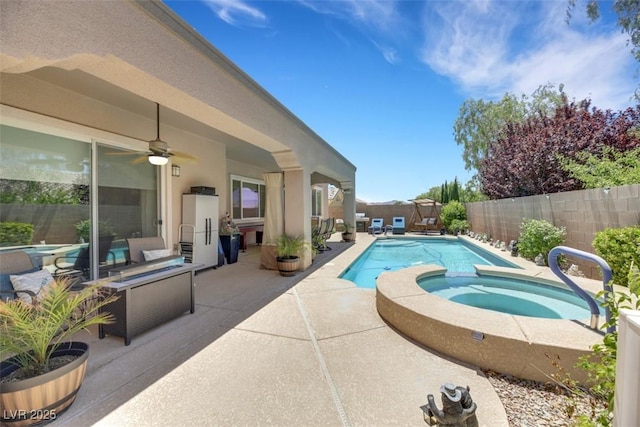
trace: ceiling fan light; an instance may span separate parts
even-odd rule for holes
[[[161,155],[153,154],[148,155],[148,160],[151,164],[160,166],[165,165],[168,163],[168,156],[163,154]]]

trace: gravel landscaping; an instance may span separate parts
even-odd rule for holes
[[[603,402],[598,402],[587,396],[570,396],[558,385],[551,383],[543,383],[519,379],[509,375],[501,374],[485,370],[485,374],[495,389],[505,408],[510,426],[518,427],[569,426],[575,425],[575,418],[569,415],[572,410],[574,415],[583,414],[592,414],[592,407],[594,404],[599,411],[604,407]]]

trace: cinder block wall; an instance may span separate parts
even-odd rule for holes
[[[620,228],[628,226],[640,225],[640,184],[612,187],[608,192],[603,189],[592,189],[510,199],[470,203],[466,203],[467,216],[473,231],[479,233],[490,233],[493,239],[509,242],[518,238],[520,225],[524,219],[543,219],[559,227],[565,226],[567,231],[564,245],[585,251],[595,253],[592,243],[596,233],[607,228]],[[587,277],[601,279],[599,267],[588,262],[570,258],[571,263],[577,264]]]

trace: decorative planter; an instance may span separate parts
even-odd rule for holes
[[[299,257],[283,258],[277,256],[277,264],[279,272],[283,276],[292,276],[296,274],[299,266]]]
[[[342,235],[342,239],[347,242],[354,241],[354,237],[355,237],[354,233],[350,232],[343,232]]]
[[[71,342],[58,345],[58,349],[53,352],[53,357],[69,355],[78,357],[75,360],[59,368],[39,376],[15,382],[1,384],[0,400],[3,411],[2,416],[2,424],[14,426],[25,426],[49,422],[54,420],[73,403],[84,378],[88,359],[89,352],[88,344],[81,342]],[[4,377],[19,368],[11,362],[14,358],[10,358],[0,363],[0,377]]]

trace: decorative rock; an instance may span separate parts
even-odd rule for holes
[[[567,271],[567,275],[578,277],[585,277],[583,272],[580,271],[578,266],[576,264],[572,264]]]

